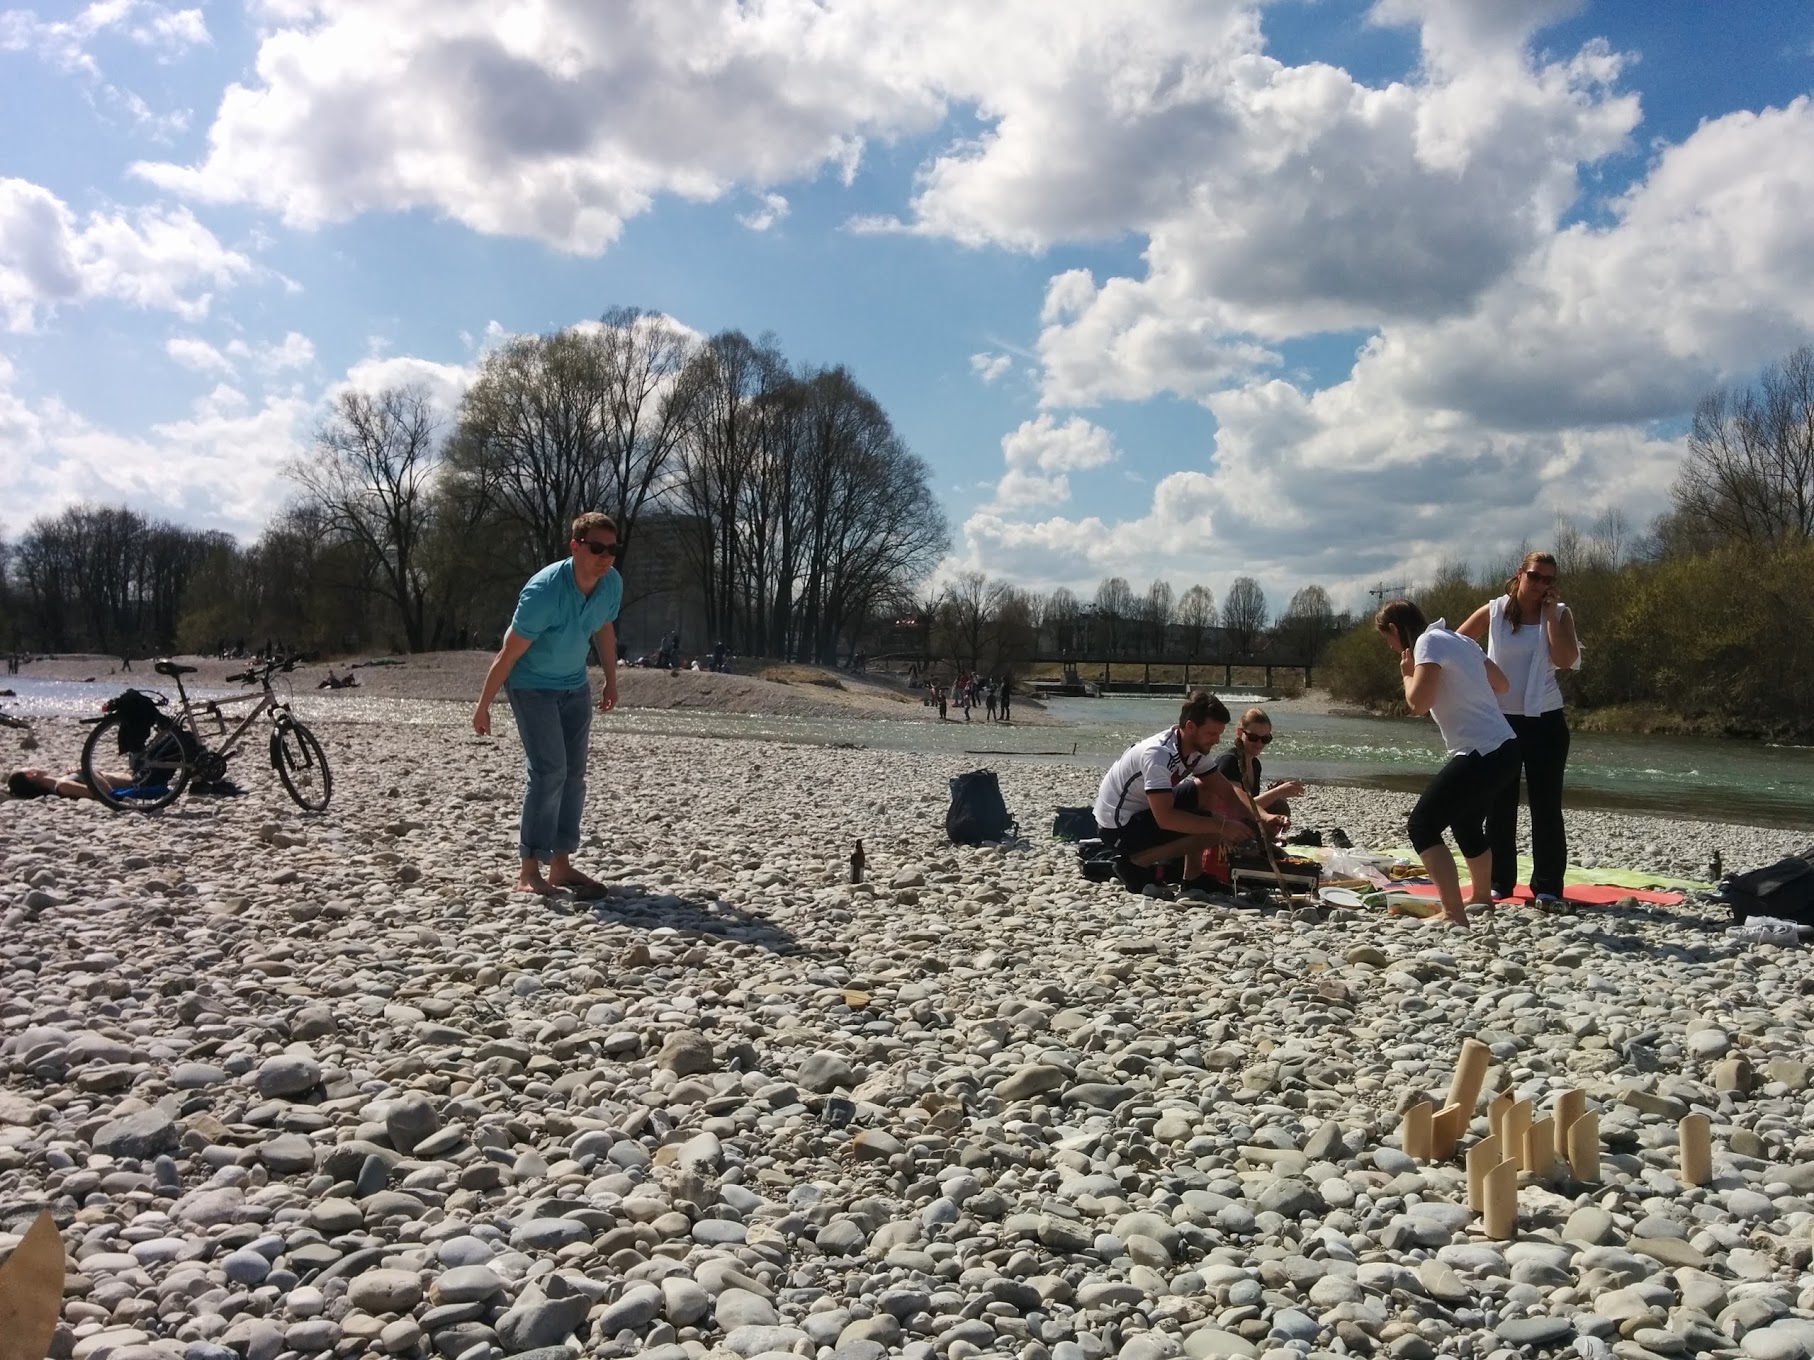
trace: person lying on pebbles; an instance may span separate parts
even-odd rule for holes
[[[74,770],[63,776],[44,769],[28,768],[14,771],[6,780],[6,793],[9,800],[26,800],[49,796],[55,796],[73,800],[93,798],[93,792],[79,770]],[[108,789],[127,787],[133,783],[132,775],[102,772],[97,777],[106,781]]]

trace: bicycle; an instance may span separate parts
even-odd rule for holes
[[[181,679],[198,668],[166,660],[156,661],[153,671],[176,682],[181,712],[171,713],[165,696],[148,697],[133,691],[107,702],[82,748],[81,772],[96,800],[114,811],[153,812],[173,804],[193,781],[212,784],[226,777],[227,761],[237,754],[246,735],[260,717],[270,717],[269,757],[286,792],[305,812],[324,812],[332,793],[332,778],[325,752],[315,735],[292,714],[288,700],[276,694],[270,678],[294,670],[295,658],[276,658],[225,678],[230,682],[261,685],[261,692],[192,704]],[[132,784],[117,787],[102,773],[112,751],[129,758]],[[254,705],[229,733],[227,708],[249,702]],[[200,726],[211,719],[219,746],[210,748]]]

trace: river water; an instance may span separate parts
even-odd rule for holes
[[[1731,739],[1575,733],[1566,780],[1568,805],[1814,831],[1814,748],[1776,746]],[[859,718],[810,719],[686,710],[623,710],[602,721],[614,728],[643,734],[709,735],[821,744],[847,743],[871,748],[972,753],[979,763],[1058,761],[1102,768],[1130,743],[1175,721],[1178,698],[1117,697],[1049,700],[1045,711],[1065,726],[999,725],[981,720],[932,724]],[[1394,719],[1281,713],[1264,764],[1266,776],[1406,790],[1420,789],[1443,756],[1436,729],[1428,719]],[[463,725],[469,705],[298,692],[297,712],[314,720]],[[7,678],[18,697],[0,703],[15,714],[93,714],[105,693],[99,685]],[[1237,714],[1254,699],[1231,694],[1222,697]],[[192,697],[227,697],[228,692],[192,691]]]

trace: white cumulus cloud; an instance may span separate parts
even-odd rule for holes
[[[1011,356],[1005,353],[979,352],[970,355],[970,367],[984,384],[991,384],[1003,376],[1011,369],[1013,361]]]
[[[762,194],[759,207],[737,216],[739,223],[750,230],[759,232],[768,230],[788,215],[789,203],[785,196],[772,192]]]
[[[137,307],[169,311],[191,319],[207,314],[214,289],[229,286],[253,271],[252,261],[226,247],[185,208],[143,208],[131,211],[92,212],[82,219],[50,190],[24,179],[0,179],[0,328],[29,332],[59,306],[106,298]]]
[[[1001,446],[1008,469],[996,487],[994,506],[1000,509],[1062,503],[1070,498],[1069,472],[1101,467],[1115,458],[1115,447],[1108,431],[1076,415],[1060,423],[1048,414],[1041,414],[1003,437]]]
[[[431,208],[484,233],[528,236],[577,253],[599,253],[660,194],[712,202],[739,186],[771,186],[829,169],[850,176],[867,135],[933,127],[944,114],[944,100],[913,64],[908,16],[882,17],[867,5],[803,6],[776,0],[735,7],[699,0],[636,6],[599,6],[587,0],[532,0],[505,9],[477,0],[320,0],[265,8],[274,26],[260,44],[254,80],[226,91],[199,164],[142,164],[142,176],[202,200],[256,203],[298,226],[345,220],[364,212]],[[756,219],[778,220],[779,206],[769,202]]]

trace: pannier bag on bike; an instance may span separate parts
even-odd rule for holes
[[[163,716],[154,700],[137,689],[128,688],[119,695],[103,704],[102,712],[117,714],[120,720],[118,730],[118,750],[123,756],[143,753],[153,728],[159,724]]]
[[[984,769],[958,776],[950,781],[951,800],[945,823],[949,839],[956,844],[976,845],[988,841],[997,841],[1017,832],[1017,824],[1007,810],[995,771]]]

